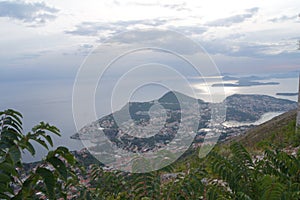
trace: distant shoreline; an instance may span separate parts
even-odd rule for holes
[[[296,93],[276,93],[277,96],[297,96],[298,95],[297,91]]]
[[[240,81],[236,83],[223,83],[225,84],[219,83],[213,84],[212,87],[248,87],[255,86],[272,85],[278,85],[281,83],[275,82],[260,82],[244,81]]]

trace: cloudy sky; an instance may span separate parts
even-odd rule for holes
[[[142,1],[132,0],[87,0],[83,1],[65,0],[0,0],[0,93],[0,109],[14,108],[22,112],[25,117],[25,127],[30,128],[41,120],[56,124],[64,133],[62,139],[56,139],[56,144],[77,148],[78,144],[68,138],[75,132],[72,109],[72,88],[77,72],[90,51],[98,47],[99,52],[115,55],[121,50],[117,46],[114,53],[101,48],[109,38],[117,39],[118,45],[133,42],[145,44],[163,44],[165,48],[177,50],[185,56],[198,57],[192,45],[188,46],[185,41],[161,32],[149,31],[143,32],[143,30],[170,30],[182,34],[201,45],[211,57],[221,72],[225,73],[246,74],[253,73],[258,74],[300,71],[300,59],[297,42],[300,38],[300,0],[250,0],[239,1],[229,0],[224,1],[210,0],[206,1],[184,0],[146,0]],[[153,54],[157,62],[167,65],[174,65],[177,69],[184,68],[184,64],[161,54]],[[146,56],[139,52],[121,63],[130,64],[127,60],[142,64]],[[123,73],[117,64],[113,73]],[[136,34],[121,34],[127,31],[137,31]],[[288,91],[286,86],[281,92],[294,92],[294,88]],[[157,74],[151,74],[158,78],[161,73]],[[181,69],[183,74],[186,69]],[[274,92],[279,90],[275,87]]]
[[[297,42],[300,37],[300,1],[296,0],[237,1],[229,0],[223,2],[214,0],[204,1],[172,1],[163,0],[155,1],[151,0],[138,1],[98,0],[76,1],[66,0],[38,1],[26,0],[28,1],[6,0],[0,2],[0,58],[1,80],[12,79],[12,74],[19,79],[73,77],[87,54],[95,47],[102,44],[105,40],[121,32],[129,30],[136,30],[153,28],[168,29],[181,33],[201,44],[212,57],[222,72],[235,73],[252,73],[281,72],[299,70],[300,59]],[[149,36],[143,36],[144,40]]]

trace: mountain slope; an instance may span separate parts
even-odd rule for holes
[[[296,110],[292,110],[274,118],[273,119],[247,131],[246,133],[242,135],[232,139],[230,142],[234,141],[241,142],[247,149],[252,150],[261,150],[266,146],[273,145],[280,148],[284,148],[292,146],[299,146],[300,140],[299,133],[296,133],[295,127],[296,119]]]

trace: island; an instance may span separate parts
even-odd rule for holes
[[[223,83],[225,84],[219,83],[213,84],[212,87],[248,87],[253,86],[270,85],[279,85],[279,83],[277,82],[262,82],[246,81],[241,81],[241,80],[236,83]]]
[[[223,81],[237,81],[234,83],[217,83],[212,85],[212,87],[248,87],[253,86],[270,85],[279,85],[279,83],[277,82],[261,82],[262,80],[266,80],[270,78],[264,77],[253,76],[239,77],[227,76],[223,76]]]
[[[298,96],[298,93],[296,92],[294,93],[276,93],[277,96]]]

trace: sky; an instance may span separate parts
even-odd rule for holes
[[[300,60],[297,42],[300,37],[300,2],[296,0],[234,1],[235,0],[219,1],[214,0],[204,1],[159,0],[129,1],[88,0],[84,1],[59,0],[45,1],[29,1],[6,0],[0,2],[0,61],[0,80],[20,80],[74,78],[77,71],[87,55],[95,48],[100,46],[108,39],[122,32],[132,30],[162,29],[175,31],[180,33],[200,44],[212,58],[222,73],[255,73],[299,71]],[[139,34],[132,36],[135,41],[151,39],[150,33],[143,35]],[[180,50],[180,44],[174,43]]]
[[[77,129],[74,124],[73,88],[76,75],[83,65],[97,67],[130,47],[138,48],[144,45],[161,46],[176,51],[186,58],[201,61],[196,64],[209,66],[213,63],[221,73],[242,74],[258,74],[292,72],[299,71],[300,63],[298,40],[300,40],[300,0],[294,0],[250,0],[238,1],[232,0],[220,1],[212,0],[206,1],[184,0],[146,0],[142,1],[132,0],[88,0],[84,1],[64,0],[39,1],[35,0],[0,0],[0,110],[11,108],[18,110],[24,114],[25,129],[28,130],[40,121],[46,121],[59,127],[64,134],[61,138],[55,138],[55,145],[68,145],[71,149],[78,148],[78,141],[72,141],[69,137],[75,133]],[[118,60],[107,72],[106,78],[116,81],[111,75],[115,75],[120,79],[128,77],[124,84],[119,84],[119,90],[127,94],[129,80],[146,80],[138,74],[128,73],[124,76],[128,66],[151,66],[151,63],[160,63],[153,68],[164,67],[169,65],[185,76],[190,76],[187,63],[162,52],[151,52],[146,49]],[[113,81],[110,86],[108,82],[100,83],[100,93],[95,97],[104,101],[97,106],[106,109],[110,106],[102,106],[111,102],[104,100],[102,95],[112,91]],[[164,80],[171,73],[162,70],[152,71],[147,71],[146,76],[150,75],[159,81]],[[94,92],[88,95],[79,95],[86,105],[88,101],[83,98],[93,99]],[[292,93],[296,89],[287,84],[281,89]],[[201,46],[208,57],[200,54],[194,44]],[[87,75],[94,75],[94,80],[98,79],[93,70],[102,70],[97,68],[92,68]],[[108,109],[104,112],[99,112],[99,116],[110,113]],[[93,59],[87,59],[88,54],[98,62],[92,63]],[[96,50],[103,55],[90,54]],[[270,93],[274,94],[278,89],[274,88]],[[208,67],[207,71],[216,72]],[[83,83],[81,89],[86,90]],[[38,151],[41,155],[46,152]],[[87,121],[91,120],[84,115]],[[179,81],[175,80],[180,85]]]

